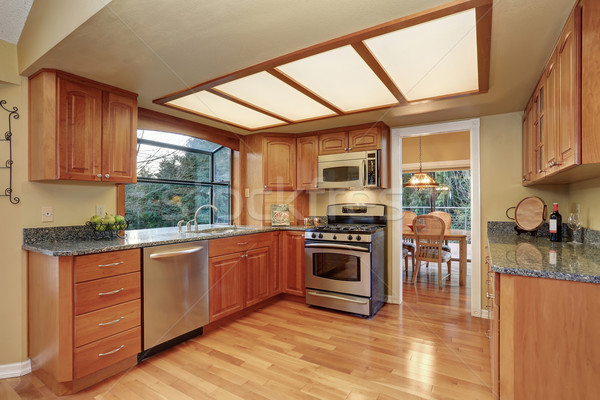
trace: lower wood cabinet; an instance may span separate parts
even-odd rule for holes
[[[277,260],[274,256],[273,248],[278,248],[278,237],[270,233],[239,236],[232,238],[210,240],[209,245],[209,255],[218,254],[229,251],[230,254],[211,256],[209,260],[209,321],[213,322],[266,299],[278,293],[278,285],[272,283],[279,279]],[[235,251],[240,248],[245,251]]]
[[[494,279],[495,292],[494,297],[492,341],[493,349],[492,358],[496,363],[493,368],[499,367],[498,375],[493,374],[493,380],[499,381],[499,391],[494,392],[503,399],[594,399],[600,391],[600,380],[597,375],[600,370],[600,345],[597,338],[600,327],[600,284],[500,274],[496,273]]]
[[[281,267],[283,278],[283,292],[286,293],[299,296],[305,296],[305,266],[304,243],[304,231],[286,231],[282,233],[282,250]]]
[[[32,372],[56,393],[60,395],[78,391],[136,364],[138,354],[141,350],[141,304],[140,275],[141,257],[139,248],[91,255],[54,257],[32,252],[28,253],[29,356],[32,364]]]

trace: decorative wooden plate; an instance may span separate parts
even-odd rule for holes
[[[516,207],[509,208],[506,212],[507,217],[514,220],[518,227],[526,231],[535,231],[543,224],[547,217],[547,207],[543,200],[536,196],[530,196],[521,200]],[[514,208],[514,219],[508,215],[508,211]]]

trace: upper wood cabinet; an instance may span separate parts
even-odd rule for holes
[[[136,183],[136,161],[137,95],[126,91],[55,70],[43,70],[30,77],[29,177],[31,181],[58,180],[103,181],[107,182]]]
[[[294,190],[296,187],[296,138],[292,137],[274,136],[265,136],[263,139],[263,181],[265,189],[284,190]]]
[[[355,151],[376,150],[381,149],[382,141],[382,127],[378,125],[355,129],[347,129],[342,131],[323,133],[319,134],[319,155],[332,154]]]
[[[319,141],[317,136],[306,136],[297,139],[297,189],[300,190],[313,190],[317,188],[317,172],[318,150]]]

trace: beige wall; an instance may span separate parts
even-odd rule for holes
[[[559,208],[564,221],[566,221],[569,212],[575,211],[578,206],[583,227],[595,230],[600,230],[600,178],[579,182],[569,185],[569,202],[568,207]]]
[[[423,136],[421,137],[422,143],[421,147],[422,151],[422,162],[434,162],[445,161],[466,160],[470,160],[470,133],[466,131],[464,132],[457,132]],[[402,164],[419,163],[419,137],[408,137],[402,139]]]
[[[17,46],[2,40],[0,40],[0,60],[3,60],[0,63],[0,84],[8,83],[17,84],[20,82],[20,77],[18,73],[17,56]]]
[[[35,183],[27,181],[27,133],[27,79],[22,77],[18,85],[0,84],[0,100],[6,100],[9,108],[18,107],[20,118],[12,120],[14,169],[13,182],[14,194],[22,200],[19,204],[13,205],[4,197],[0,197],[0,214],[3,218],[3,224],[0,236],[0,254],[2,258],[0,273],[0,320],[2,324],[0,331],[0,365],[18,362],[26,360],[27,327],[26,322],[27,311],[26,290],[26,252],[22,251],[22,230],[26,227],[81,225],[95,213],[95,204],[105,205],[108,212],[116,213],[116,186],[108,184],[80,183]],[[54,206],[54,223],[41,223],[41,206]],[[7,128],[7,113],[0,110],[0,131],[5,132]],[[0,173],[0,186],[2,193],[8,182],[8,174]],[[3,159],[7,153],[7,142],[0,142],[0,154]]]

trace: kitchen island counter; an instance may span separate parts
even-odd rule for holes
[[[270,226],[239,226],[234,230],[224,228],[223,225],[200,225],[201,232],[195,233],[178,232],[178,227],[146,229],[126,231],[126,237],[113,239],[90,239],[88,234],[89,228],[84,226],[80,227],[36,228],[30,228],[24,229],[24,242],[22,249],[51,256],[73,256],[100,253],[121,250],[189,242],[200,240],[206,240],[282,230],[299,230],[304,231],[307,227],[301,226],[274,227]]]

